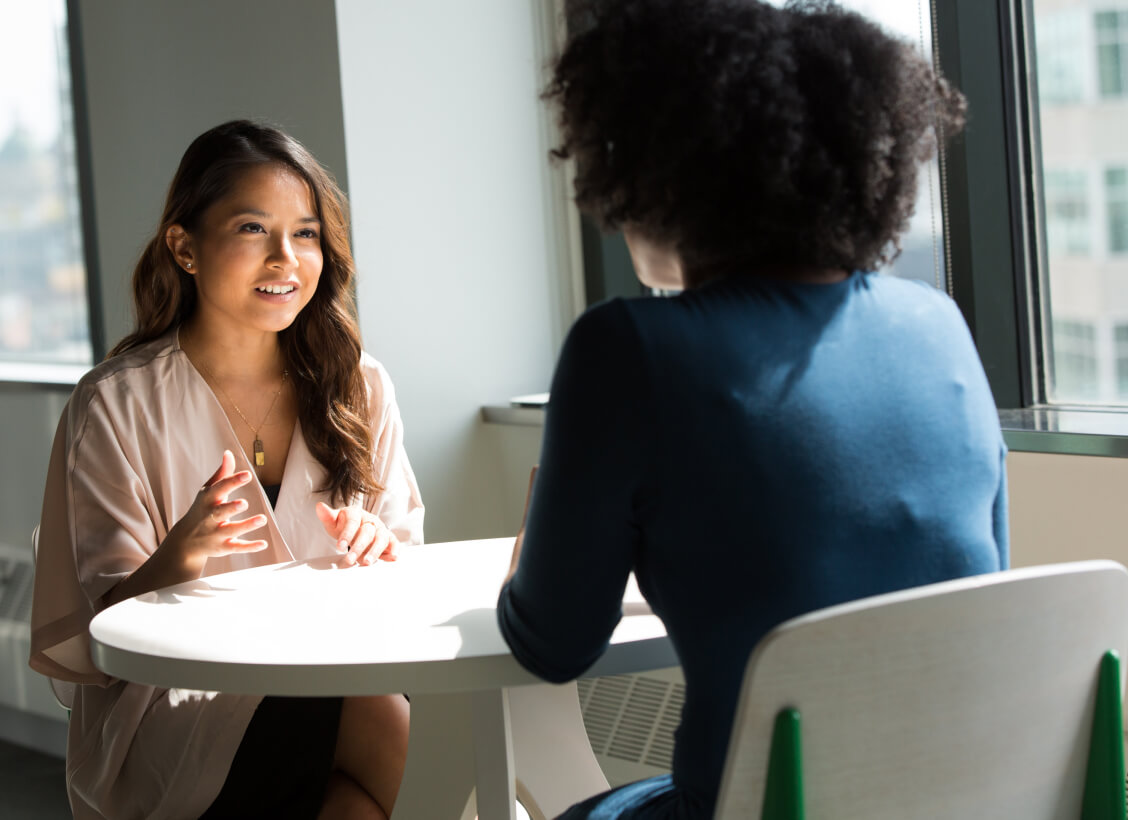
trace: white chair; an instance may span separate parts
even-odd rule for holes
[[[1117,658],[1128,657],[1128,570],[1113,561],[1090,561],[1015,570],[958,580],[873,597],[809,613],[778,626],[757,645],[748,663],[720,790],[715,819],[905,820],[909,818],[1059,820],[1125,818],[1125,774],[1121,703],[1125,676]]]
[[[74,696],[77,684],[48,677],[48,681],[54,697],[62,708],[66,709],[69,714],[73,706]],[[32,531],[33,559],[37,559],[38,548],[39,526],[37,525]]]

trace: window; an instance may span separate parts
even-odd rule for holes
[[[1116,364],[1116,383],[1118,400],[1128,402],[1128,324],[1120,323],[1114,326],[1114,337]]]
[[[0,87],[0,363],[90,364],[92,351],[76,164],[74,121],[64,3],[60,0],[26,3],[19,0],[0,0],[5,23],[0,29],[0,73],[8,79]]]
[[[1123,387],[1125,343],[1118,319],[1128,314],[1128,144],[1122,137],[1128,125],[1128,3],[1105,0],[1032,0],[1033,18],[1025,22],[1035,30],[1033,58],[1037,67],[1037,95],[1030,124],[1034,150],[1031,179],[1041,193],[1045,256],[1029,267],[1037,272],[1033,288],[1040,298],[1030,300],[1042,313],[1033,323],[1035,357],[1046,364],[1031,373],[1033,400],[1057,404],[1126,404],[1128,395]],[[1091,82],[1095,93],[1084,95],[1085,82]]]
[[[1105,97],[1120,97],[1128,93],[1128,32],[1128,10],[1108,10],[1095,13],[1095,22],[1097,42],[1097,60],[1100,94]],[[1038,5],[1047,5],[1044,1]]]
[[[1097,397],[1098,387],[1097,371],[1098,365],[1096,330],[1092,324],[1085,321],[1055,320],[1053,324],[1055,391],[1074,399],[1091,399]]]
[[[1048,246],[1050,255],[1087,255],[1090,251],[1090,225],[1087,178],[1085,171],[1046,170],[1044,174],[1045,204]]]
[[[1128,169],[1120,167],[1105,170],[1105,190],[1108,233],[1108,249],[1110,253],[1123,253],[1128,251]]]
[[[1087,73],[1086,55],[1092,51],[1085,43],[1087,16],[1075,8],[1046,14],[1037,31],[1037,46],[1038,58],[1037,71],[1039,92],[1043,100],[1058,104],[1080,102],[1085,96]]]

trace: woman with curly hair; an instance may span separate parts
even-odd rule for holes
[[[67,783],[75,818],[386,817],[391,813],[407,754],[408,706],[404,697],[262,698],[147,686],[109,678],[91,662],[88,625],[94,614],[117,601],[165,586],[235,569],[339,553],[343,567],[394,559],[399,545],[422,542],[423,506],[403,445],[402,425],[388,373],[362,350],[352,302],[353,263],[344,198],[330,176],[300,143],[273,127],[233,120],[202,134],[189,146],[171,183],[160,225],[133,272],[137,328],[77,385],[60,422],[51,457],[41,522],[32,623],[32,667],[53,678],[76,682],[67,753]]]
[[[753,646],[772,626],[803,612],[886,591],[1005,568],[1008,560],[1004,445],[991,393],[969,331],[952,299],[926,285],[870,272],[895,258],[915,200],[918,165],[935,151],[936,133],[955,134],[963,122],[964,102],[914,50],[864,18],[825,2],[791,4],[782,10],[753,0],[616,0],[586,5],[558,61],[545,96],[558,107],[563,141],[556,155],[576,159],[575,202],[607,229],[623,229],[639,278],[650,287],[684,291],[675,297],[615,300],[593,307],[577,321],[564,344],[552,384],[541,457],[511,574],[499,597],[499,625],[518,660],[550,682],[581,675],[604,650],[621,613],[622,592],[631,571],[676,646],[687,693],[670,774],[591,797],[564,817],[711,818],[745,666]]]

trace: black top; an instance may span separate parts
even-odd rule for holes
[[[267,485],[263,485],[263,489],[267,497],[271,504],[272,508],[276,508],[281,485],[280,482],[279,484]]]

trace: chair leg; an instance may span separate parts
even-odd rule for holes
[[[791,708],[779,711],[774,726],[762,810],[762,820],[805,820],[802,768],[800,712],[796,709]]]
[[[1084,820],[1126,820],[1128,813],[1126,806],[1125,771],[1120,660],[1116,651],[1108,650],[1101,660],[1096,701],[1094,712],[1081,817]]]

